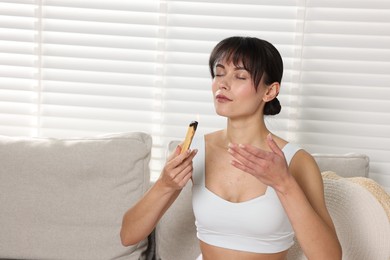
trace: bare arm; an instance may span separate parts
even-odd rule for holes
[[[277,192],[280,200],[287,213],[301,247],[308,259],[341,259],[342,252],[332,220],[327,210],[324,197],[324,191],[322,178],[319,170],[313,158],[309,154],[304,151],[300,151],[294,158],[290,168],[292,173],[284,185]]]
[[[341,259],[342,251],[330,216],[326,208],[323,191],[323,184],[321,175],[317,166],[313,158],[307,153],[303,151],[299,151],[294,158],[292,164],[288,167],[283,153],[269,135],[267,142],[272,151],[268,152],[249,145],[232,145],[229,150],[235,160],[231,163],[236,167],[251,174],[265,184],[274,188],[289,218],[301,247],[308,259]]]
[[[175,151],[169,158],[166,163],[160,177],[147,193],[131,208],[124,214],[120,235],[122,244],[125,246],[136,244],[148,236],[153,230],[162,216],[175,200],[192,175],[192,161],[197,151],[188,151],[180,155],[180,146]]]

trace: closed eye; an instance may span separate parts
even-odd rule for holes
[[[240,80],[244,80],[248,79],[248,77],[247,73],[237,73],[236,75],[235,73],[235,78],[236,78]]]

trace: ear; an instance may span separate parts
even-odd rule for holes
[[[277,82],[275,82],[273,83],[267,87],[267,91],[264,93],[263,97],[263,101],[268,102],[272,100],[276,97],[278,96],[280,89],[280,84]]]

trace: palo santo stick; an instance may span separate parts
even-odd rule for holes
[[[192,121],[189,125],[187,132],[182,148],[181,153],[185,152],[186,151],[190,148],[191,143],[197,128],[198,122],[196,121]]]

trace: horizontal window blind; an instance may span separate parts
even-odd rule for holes
[[[47,136],[62,134],[69,135],[63,130],[76,131],[78,135],[84,132],[142,131],[152,132],[154,113],[158,61],[157,56],[159,9],[158,1],[113,1],[108,5],[103,1],[91,1],[43,0],[40,8],[39,21],[37,26],[41,36],[41,96],[42,102],[41,106],[40,135]]]
[[[215,115],[211,91],[211,81],[208,69],[208,57],[214,45],[222,39],[233,35],[254,36],[268,40],[279,49],[283,57],[285,68],[280,96],[282,111],[280,115],[266,119],[271,130],[289,141],[299,143],[312,153],[343,153],[356,152],[368,154],[371,160],[371,177],[390,190],[390,162],[389,158],[390,132],[389,82],[390,60],[390,4],[384,0],[367,1],[253,0],[203,0],[193,1],[151,0],[113,1],[51,0],[12,0],[0,2],[0,134],[57,137],[78,136],[129,131],[144,131],[154,136],[151,167],[153,178],[157,177],[163,165],[168,141],[183,138],[190,120],[199,120],[198,136],[225,126],[225,120]]]
[[[390,47],[390,3],[386,1],[326,1],[306,1],[303,48],[301,65],[300,94],[297,119],[294,123],[294,130],[299,142],[312,152],[317,153],[348,153],[352,152],[367,154],[370,158],[370,177],[377,181],[389,189],[390,185]]]
[[[0,102],[0,111],[1,133],[7,135],[30,135],[31,131],[35,126],[36,122],[36,113],[38,105],[37,87],[39,83],[38,78],[39,70],[37,64],[37,57],[36,53],[38,47],[36,35],[34,28],[36,21],[35,10],[37,8],[33,1],[25,0],[26,1],[4,2],[0,2]]]

